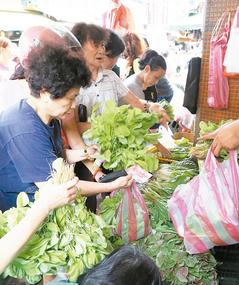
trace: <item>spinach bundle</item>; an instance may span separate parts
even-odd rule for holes
[[[190,153],[194,156],[199,159],[205,159],[207,155],[209,149],[211,145],[213,140],[208,140],[206,141],[198,141],[196,145],[197,146],[192,147]],[[209,121],[208,122],[200,121],[199,125],[200,131],[200,136],[202,136],[208,133],[214,132],[216,130],[222,126],[231,122],[233,121],[231,120],[226,120],[228,121],[222,120],[221,121],[217,123]],[[219,158],[221,161],[227,159],[228,157],[228,152],[224,149],[223,149],[220,151]]]
[[[75,203],[53,210],[42,225],[29,241],[15,260],[8,266],[3,274],[3,277],[10,276],[21,279],[26,279],[30,284],[34,284],[38,282],[42,279],[42,275],[54,275],[60,270],[66,272],[71,282],[75,281],[80,274],[84,273],[86,269],[91,268],[102,260],[112,249],[111,245],[108,239],[111,233],[111,228],[104,222],[102,218],[88,211],[85,206],[85,198],[78,193]],[[7,232],[23,218],[31,205],[25,193],[20,193],[17,200],[17,207],[0,214],[0,237]],[[74,176],[73,166],[65,164],[62,159],[58,159],[53,164],[53,176],[52,180],[53,184],[59,184],[67,181]]]
[[[174,115],[174,111],[172,106],[166,99],[162,99],[159,103],[162,108],[164,108],[168,115],[171,121],[173,121],[175,116]]]
[[[156,155],[157,154],[147,153],[146,144],[149,143],[157,143],[160,135],[153,133],[149,133],[149,128],[157,122],[157,115],[153,113],[146,113],[136,108],[131,109],[128,105],[117,107],[114,102],[110,100],[106,104],[104,112],[100,116],[96,114],[97,107],[95,108],[91,117],[91,128],[85,133],[85,137],[91,140],[96,141],[100,148],[101,159],[104,160],[103,166],[107,169],[119,170],[122,169],[127,168],[135,164],[139,165],[147,171],[152,172],[158,168],[158,161]]]

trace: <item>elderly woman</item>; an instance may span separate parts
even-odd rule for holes
[[[0,118],[0,210],[6,210],[16,205],[16,198],[19,192],[25,191],[31,199],[33,199],[35,191],[45,184],[51,172],[51,164],[58,157],[64,157],[70,164],[84,159],[90,155],[90,149],[80,150],[63,149],[60,130],[60,122],[75,105],[75,98],[79,91],[80,87],[86,86],[89,82],[90,78],[90,74],[83,59],[68,49],[58,47],[46,46],[36,48],[31,51],[28,56],[28,63],[25,71],[26,77],[30,90],[30,95],[28,99],[23,99],[17,104],[2,112]],[[81,189],[81,195],[92,195],[101,192],[109,192],[118,188],[126,186],[131,182],[131,177],[127,176],[106,184],[100,184],[92,182],[79,181],[76,186]]]
[[[79,94],[77,97],[77,104],[84,104],[87,109],[87,113],[88,119],[91,115],[94,104],[98,104],[99,108],[98,111],[100,115],[103,111],[107,100],[113,100],[118,104],[120,100],[125,104],[129,104],[144,111],[149,111],[149,109],[159,114],[159,117],[162,117],[161,121],[164,125],[169,119],[165,111],[161,108],[159,104],[151,103],[141,100],[127,88],[126,88],[121,80],[112,70],[104,69],[102,67],[105,57],[105,43],[107,40],[107,32],[102,28],[93,24],[79,23],[73,27],[72,32],[80,42],[82,45],[83,52],[87,65],[91,72],[91,85],[81,89]],[[84,131],[91,126],[88,122],[81,125],[81,131]],[[71,126],[71,123],[67,124]]]

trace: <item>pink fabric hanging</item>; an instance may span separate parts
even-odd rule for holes
[[[217,109],[225,109],[228,107],[229,89],[228,80],[223,74],[223,63],[224,59],[230,32],[231,23],[230,19],[230,15],[228,12],[224,12],[221,17],[218,21],[212,33],[210,44],[209,71],[208,86],[208,98],[207,102],[209,107]]]

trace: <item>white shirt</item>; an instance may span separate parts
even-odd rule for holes
[[[87,114],[88,118],[91,116],[93,107],[97,104],[99,105],[97,114],[101,114],[104,110],[105,104],[109,99],[115,101],[116,105],[119,105],[119,101],[122,97],[126,96],[129,91],[127,87],[125,87],[121,79],[111,70],[104,69],[100,69],[98,73],[96,81],[93,81],[89,87],[81,88],[79,94],[76,99],[76,105],[83,104],[87,107]]]

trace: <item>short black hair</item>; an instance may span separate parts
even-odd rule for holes
[[[108,35],[109,33],[108,39],[105,46],[106,55],[111,58],[114,58],[120,55],[125,49],[125,45],[122,39],[116,33],[109,29],[107,29]]]
[[[159,55],[156,51],[151,49],[147,49],[141,57],[139,61],[139,69],[142,70],[144,69],[146,65],[149,65],[152,71],[159,70],[157,69],[161,68],[166,71],[167,67],[166,61],[165,60],[163,56]]]
[[[135,284],[140,285],[158,285],[162,284],[159,270],[155,263],[147,256],[134,246],[130,245],[125,245],[114,251],[108,256],[98,265],[92,269],[88,271],[86,275],[78,280],[79,284],[84,285],[131,285]]]
[[[28,63],[25,69],[25,76],[31,91],[31,95],[35,97],[39,97],[42,90],[44,90],[50,93],[52,99],[62,98],[72,88],[78,88],[90,85],[91,75],[82,56],[81,58],[80,55],[68,49],[58,47],[46,46],[36,48],[31,51],[28,56]]]
[[[88,41],[93,41],[96,46],[102,42],[106,42],[108,38],[108,36],[107,31],[103,28],[97,25],[93,24],[89,24],[82,22],[75,24],[72,29],[72,32],[81,44],[83,46]]]

